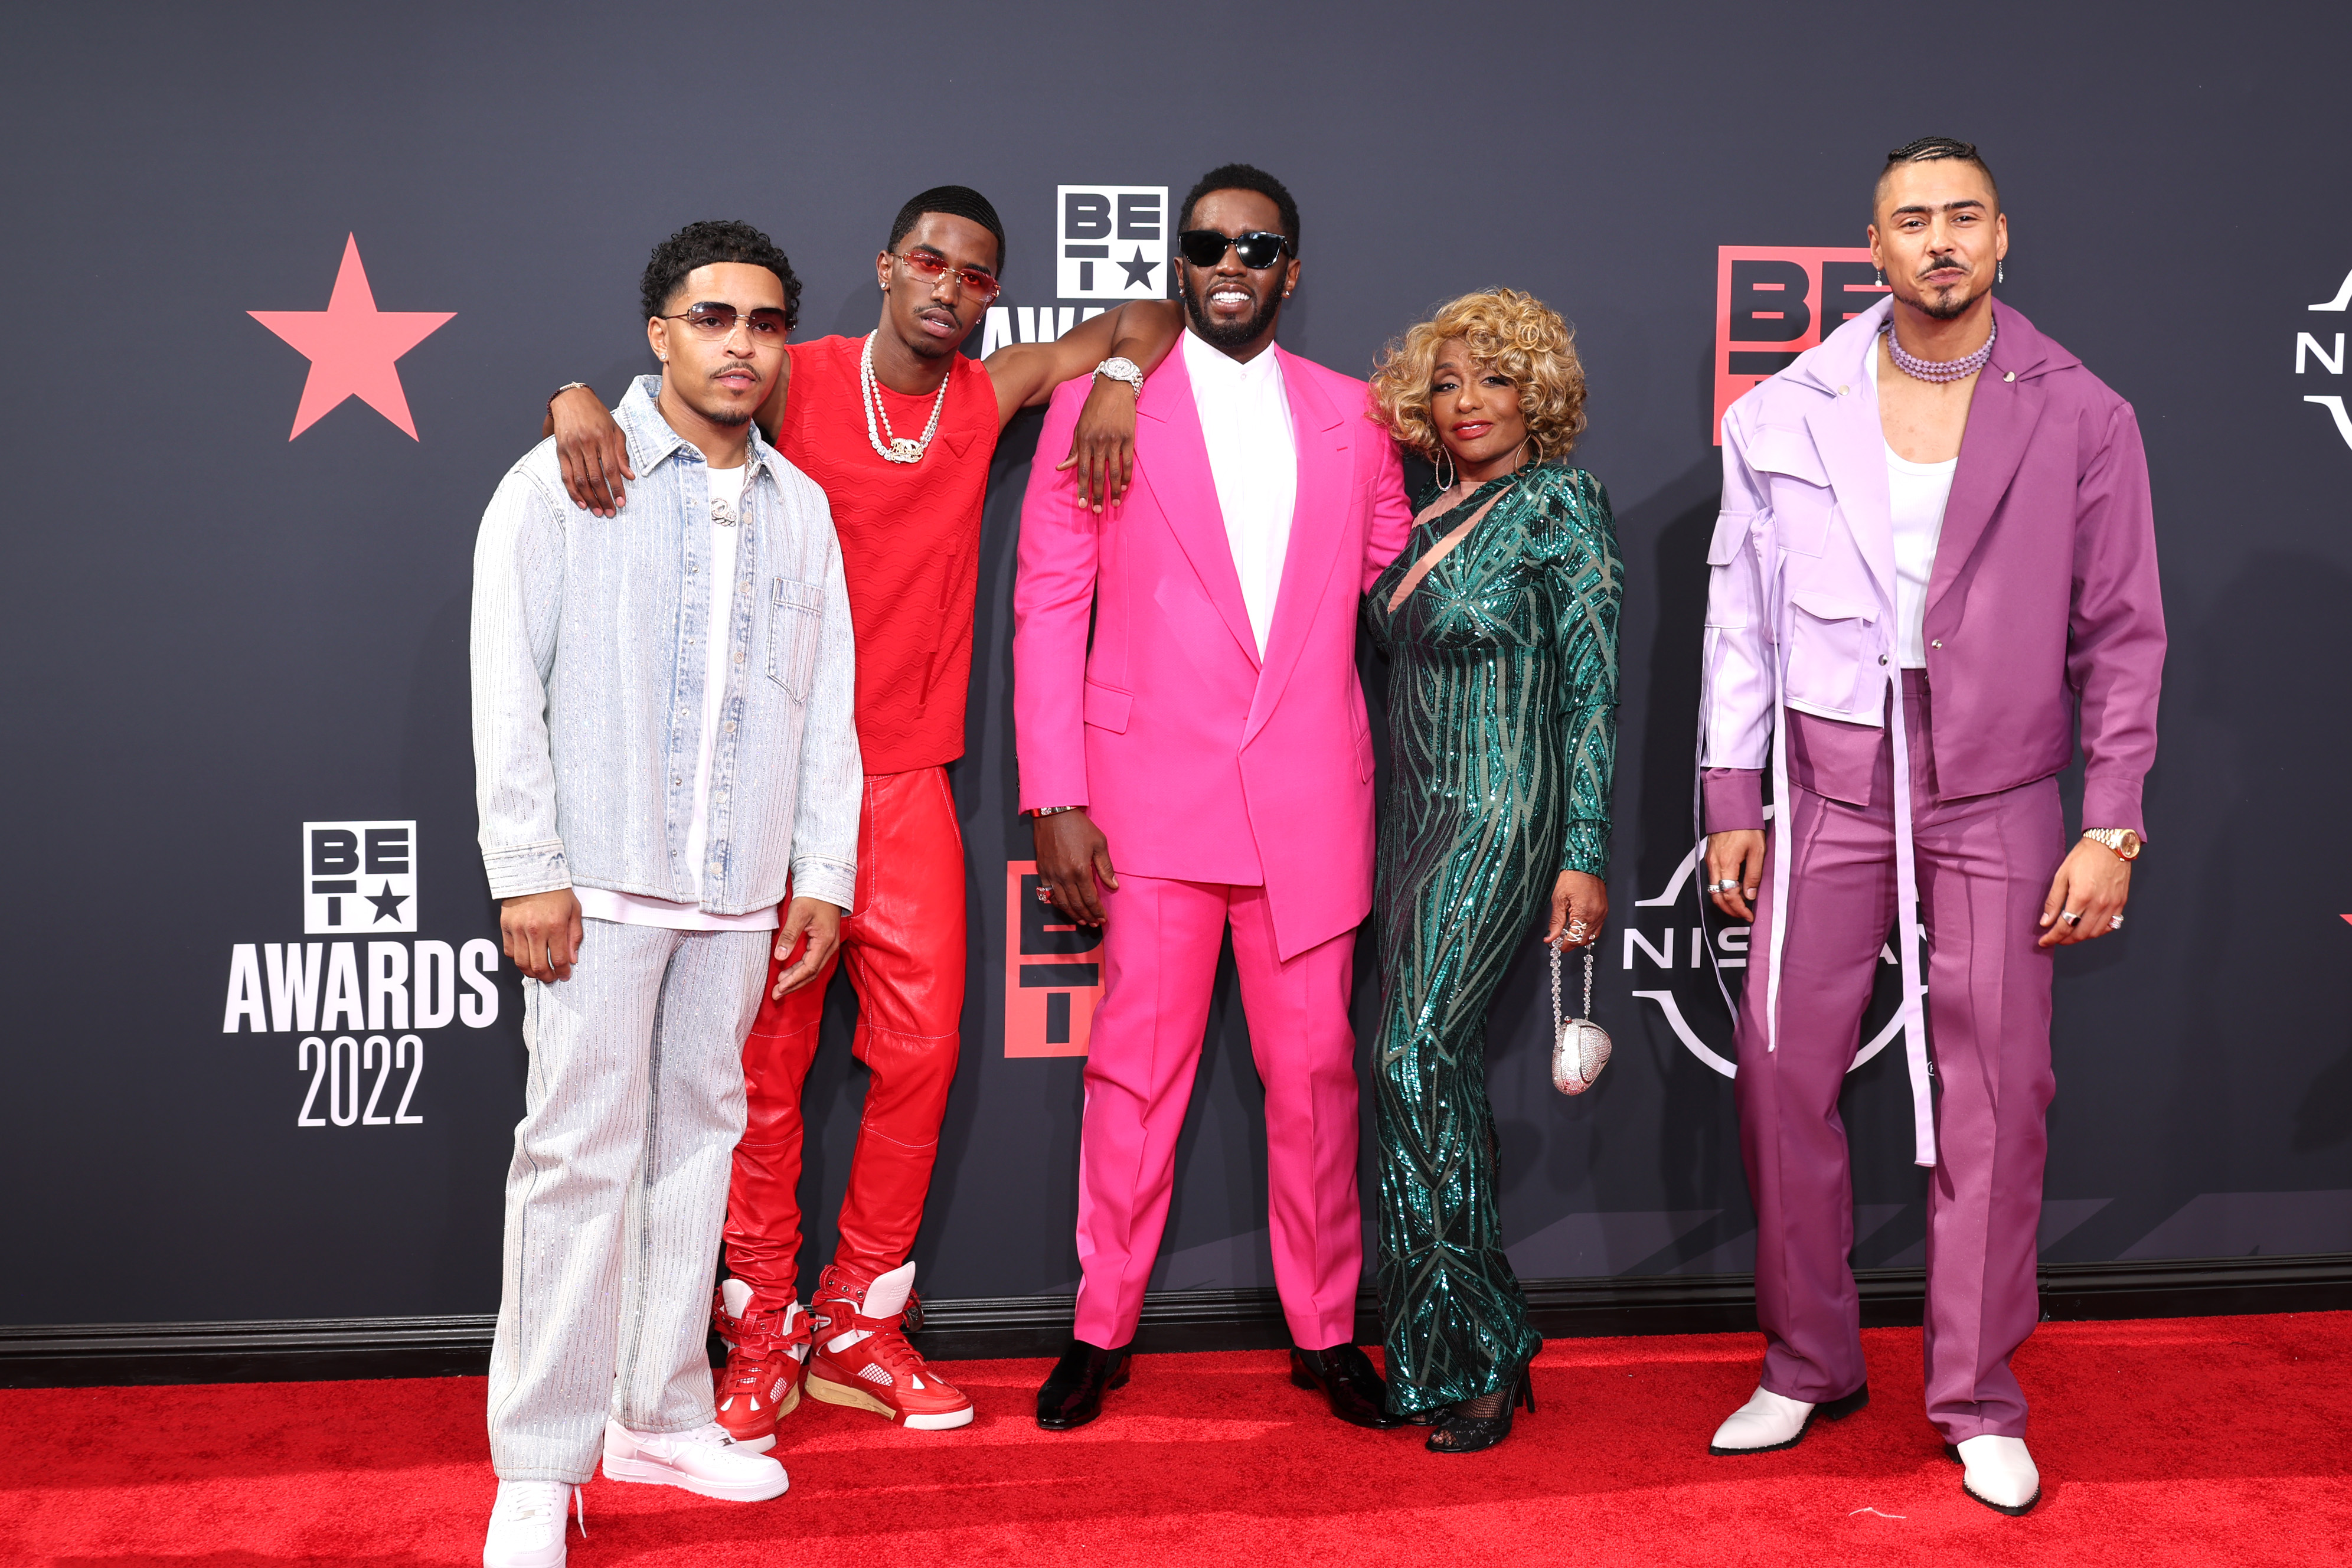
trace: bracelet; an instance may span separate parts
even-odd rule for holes
[[[1033,809],[1028,813],[1034,817],[1038,818],[1085,808],[1077,805],[1055,805]]]
[[[548,407],[551,414],[553,402],[564,393],[575,389],[585,389],[593,391],[584,382],[573,381],[560,385],[548,398]]]

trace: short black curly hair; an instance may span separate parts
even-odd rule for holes
[[[641,303],[646,319],[662,316],[666,306],[693,270],[714,263],[735,262],[767,268],[779,279],[784,292],[787,330],[797,324],[801,285],[784,254],[765,233],[738,220],[704,220],[688,225],[656,247],[641,279]]]
[[[1297,206],[1285,185],[1271,174],[1247,163],[1234,163],[1218,166],[1205,174],[1188,193],[1180,208],[1179,230],[1189,228],[1198,202],[1213,192],[1228,189],[1247,190],[1265,196],[1276,204],[1282,231],[1291,242],[1291,255],[1297,257],[1299,238],[1299,217]]]

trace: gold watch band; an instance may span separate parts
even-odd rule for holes
[[[2101,845],[2126,861],[2135,860],[2140,854],[2144,842],[2135,829],[2127,828],[2096,828],[2084,830],[2082,837]]]

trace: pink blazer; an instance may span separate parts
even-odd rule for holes
[[[1014,597],[1014,701],[1021,808],[1083,805],[1108,837],[1112,864],[1124,874],[1265,888],[1283,959],[1356,927],[1370,910],[1372,881],[1374,756],[1354,657],[1360,595],[1405,546],[1412,521],[1394,444],[1367,416],[1364,384],[1276,349],[1299,452],[1296,510],[1263,668],[1234,568],[1183,356],[1172,353],[1147,381],[1139,400],[1135,482],[1120,507],[1098,519],[1082,505],[1072,472],[1057,472],[1046,455],[1066,450],[1089,382],[1066,383],[1050,404],[1024,500]]]

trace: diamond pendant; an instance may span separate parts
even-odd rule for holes
[[[913,440],[902,437],[894,437],[889,443],[889,450],[884,455],[890,460],[902,463],[913,463],[923,456],[923,447]]]

